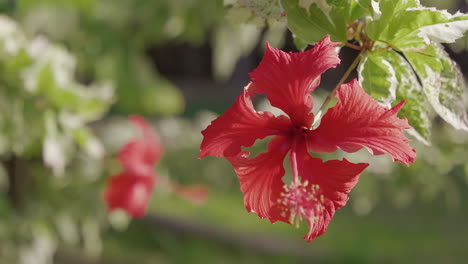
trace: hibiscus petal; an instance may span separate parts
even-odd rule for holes
[[[149,125],[142,117],[135,115],[128,117],[132,123],[141,130],[143,137],[141,138],[135,138],[126,143],[118,153],[118,157],[125,170],[133,174],[144,176],[152,174],[154,164],[158,162],[164,152],[158,138]]]
[[[290,145],[286,137],[278,136],[271,140],[268,145],[268,152],[264,152],[253,158],[248,158],[249,152],[245,151],[241,152],[235,157],[228,158],[235,170],[240,180],[240,186],[241,190],[244,194],[244,200],[245,206],[248,212],[255,212],[260,218],[267,218],[273,223],[277,221],[289,222],[287,217],[281,216],[281,212],[278,205],[284,185],[282,178],[285,173],[283,165],[283,161],[289,149]]]
[[[266,45],[266,51],[260,64],[254,71],[249,74],[256,87],[255,93],[265,93],[272,105],[281,109],[290,116],[295,125],[310,127],[313,121],[313,115],[311,111],[313,104],[312,96],[310,95],[320,83],[321,74],[327,70],[335,67],[340,62],[335,47],[340,43],[331,42],[328,34],[323,40],[318,43],[310,50],[302,52],[288,53],[270,47],[268,43]]]
[[[127,214],[134,218],[138,218],[145,215],[151,196],[155,180],[154,176],[137,176],[130,174],[124,172],[109,178],[104,194],[104,198],[106,202],[109,211],[121,209],[127,212]]]
[[[213,121],[202,133],[204,137],[200,148],[201,152],[199,158],[207,156],[218,156],[229,157],[237,155],[241,150],[241,146],[249,147],[253,145],[256,139],[261,139],[271,135],[278,135],[284,133],[289,127],[290,121],[286,116],[275,117],[271,112],[256,112],[251,101],[251,92],[252,86],[250,82],[244,89],[244,92],[239,96],[234,104],[222,115]]]
[[[349,83],[342,85],[337,91],[336,96],[339,101],[335,106],[329,109],[322,119],[319,127],[309,133],[307,143],[310,150],[314,152],[333,152],[338,148],[348,152],[354,152],[364,147],[368,148],[372,154],[377,155],[388,153],[393,159],[407,165],[415,160],[416,156],[416,151],[408,143],[409,139],[404,135],[403,130],[410,128],[406,118],[398,118],[397,113],[403,105],[404,101],[390,109],[388,109],[380,105],[369,95],[363,90],[356,79]]]
[[[303,238],[310,242],[315,238],[325,233],[328,225],[337,210],[345,205],[349,198],[348,194],[357,183],[359,176],[362,172],[369,164],[365,163],[361,163],[355,164],[351,163],[345,159],[341,160],[332,160],[324,162],[321,159],[313,157],[305,150],[298,154],[298,170],[303,182],[308,182],[307,187],[314,196],[308,207],[314,209],[315,216],[306,218],[309,226],[309,233]]]

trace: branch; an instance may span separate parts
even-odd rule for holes
[[[214,227],[213,225],[193,222],[167,216],[151,214],[138,221],[146,226],[148,230],[155,231],[162,229],[170,231],[177,235],[184,236],[188,234],[194,236],[210,240],[218,244],[222,244],[227,247],[243,248],[272,255],[285,255],[302,258],[308,258],[312,257],[318,261],[323,258],[324,253],[313,248],[308,244],[301,240],[293,240],[263,233],[242,233],[223,229],[220,227]]]
[[[360,51],[360,52],[346,71],[335,87],[331,92],[326,98],[319,110],[316,116],[321,116],[322,112],[324,111],[331,99],[334,94],[347,79],[351,73],[357,66],[360,61],[362,55],[366,50],[365,48]]]

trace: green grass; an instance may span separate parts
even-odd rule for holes
[[[300,238],[308,231],[304,222],[299,229],[282,223],[270,224],[268,220],[262,220],[253,214],[248,214],[243,206],[242,198],[239,193],[218,193],[214,192],[204,206],[194,206],[172,195],[156,195],[151,209],[153,213],[185,222],[195,226],[200,225],[219,231],[229,241],[229,235],[233,236],[230,242],[222,241],[200,234],[174,232],[163,225],[148,226],[144,221],[134,221],[126,232],[109,232],[106,236],[106,256],[116,259],[137,259],[142,263],[365,263],[466,263],[468,242],[467,211],[447,212],[443,204],[437,201],[431,203],[417,204],[404,210],[397,210],[382,204],[374,211],[364,216],[356,216],[349,206],[339,210],[332,221],[326,234],[311,243],[306,243]],[[238,237],[246,238],[253,243],[266,243],[294,250],[279,251],[263,250],[262,245],[253,247],[238,241]],[[122,248],[127,252],[122,255]]]

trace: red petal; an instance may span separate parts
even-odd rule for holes
[[[118,155],[120,161],[125,171],[138,175],[149,175],[153,173],[154,166],[161,157],[163,152],[161,145],[157,136],[151,129],[148,123],[141,117],[136,115],[133,115],[128,119],[137,127],[142,131],[143,137],[133,139],[123,146]]]
[[[359,82],[355,79],[349,83],[342,85],[337,91],[336,96],[339,101],[335,106],[329,109],[322,119],[319,127],[308,134],[308,146],[311,151],[316,152],[333,152],[338,148],[348,152],[354,152],[364,147],[368,148],[372,154],[377,155],[387,153],[396,161],[406,164],[414,162],[416,155],[415,149],[411,148],[408,143],[409,139],[403,134],[403,129],[410,128],[406,119],[397,118],[397,113],[404,103],[404,100],[390,110],[380,105],[360,87]]]
[[[277,49],[271,48],[267,42],[266,47],[266,51],[260,65],[249,75],[255,85],[257,93],[265,93],[272,105],[281,109],[290,116],[295,125],[310,127],[313,120],[313,115],[311,112],[313,105],[313,101],[310,94],[319,85],[321,74],[327,70],[335,67],[340,62],[335,47],[340,43],[331,42],[328,34],[323,40],[318,43],[310,50],[302,52],[292,53],[287,53]]]
[[[290,121],[284,116],[276,117],[269,112],[256,112],[251,101],[251,93],[252,85],[250,84],[244,88],[244,92],[238,97],[236,102],[222,115],[213,121],[202,133],[204,137],[200,147],[201,153],[199,158],[206,156],[220,156],[229,157],[237,155],[241,150],[241,146],[249,147],[254,143],[256,139],[261,139],[271,135],[277,135],[282,133],[289,128]]]
[[[104,193],[104,198],[107,204],[108,210],[111,211],[117,209],[123,209],[131,216],[135,218],[141,217],[145,215],[149,201],[150,200],[155,178],[152,176],[137,176],[126,173],[120,173],[120,174],[110,177]]]
[[[298,170],[303,182],[306,181],[310,184],[307,185],[308,188],[317,187],[315,196],[318,198],[311,203],[318,203],[309,206],[319,206],[323,209],[318,213],[313,220],[307,219],[310,230],[308,234],[303,238],[309,242],[321,235],[325,232],[329,223],[334,215],[335,211],[344,206],[348,200],[348,194],[357,183],[360,174],[369,164],[365,163],[353,164],[345,159],[341,160],[332,160],[324,162],[321,159],[312,157],[305,149],[298,154]]]
[[[284,184],[282,178],[285,173],[283,162],[285,156],[289,150],[290,145],[286,137],[278,136],[271,140],[268,145],[268,152],[264,152],[253,158],[249,159],[249,152],[245,151],[241,152],[238,156],[229,158],[228,159],[233,166],[240,180],[241,190],[244,194],[244,202],[248,212],[255,212],[260,218],[268,218],[272,223],[278,221],[288,222],[287,217],[282,216],[278,206],[278,200],[280,199]]]

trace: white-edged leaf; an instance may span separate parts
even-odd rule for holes
[[[367,56],[363,56],[362,60],[358,68],[359,79],[362,86],[371,96],[379,101],[383,105],[390,107],[392,102],[396,99],[396,89],[398,85],[398,82],[395,71],[392,65],[385,57],[383,52],[368,52]]]
[[[395,16],[408,8],[415,7],[419,7],[419,0],[380,0],[378,1],[372,1],[371,5],[373,16],[373,20],[369,22],[366,28],[366,32],[371,39],[375,40],[382,39],[381,35],[385,35],[392,23]]]
[[[370,14],[370,0],[332,0],[328,1],[322,0],[282,0],[282,4],[286,12],[288,21],[288,25],[292,32],[299,38],[310,44],[315,43],[322,39],[325,35],[329,34],[332,40],[344,42],[348,40],[348,25],[353,23],[365,14]]]
[[[422,83],[424,93],[435,111],[447,122],[457,129],[462,129],[468,131],[468,115],[463,102],[463,93],[466,92],[466,85],[456,63],[450,58],[441,45],[434,44],[423,53],[409,52],[404,53],[416,71]]]
[[[379,4],[379,8],[382,13],[379,18],[373,21],[369,22],[366,31],[368,35],[372,40],[379,41],[400,51],[420,51],[425,49],[431,42],[442,43],[451,43],[462,36],[468,29],[468,15],[460,13],[452,15],[445,10],[438,10],[434,8],[430,8],[422,7],[418,1],[390,0],[382,0]]]
[[[408,132],[414,137],[425,144],[429,144],[430,140],[430,136],[431,120],[428,114],[428,103],[424,95],[423,90],[410,64],[399,54],[392,50],[381,50],[370,52],[366,55],[359,66],[358,70],[360,82],[364,89],[385,106],[390,107],[395,100],[399,103],[402,99],[406,101],[405,106],[399,111],[399,116],[407,118],[412,128]]]
[[[330,12],[332,8],[327,2],[326,0],[299,0],[298,5],[303,8],[307,10],[309,10],[310,6],[313,4],[315,4],[325,15],[329,15]]]
[[[74,130],[73,133],[76,141],[79,145],[79,146],[85,150],[87,154],[93,158],[98,159],[102,158],[104,156],[105,152],[104,148],[100,140],[93,134],[91,130],[85,127],[81,127],[79,128]]]
[[[57,125],[57,121],[55,115],[52,111],[48,111],[45,115],[45,124],[46,134],[43,143],[43,156],[44,162],[47,166],[51,168],[54,175],[57,176],[63,176],[65,168],[68,161],[67,158],[67,149],[70,144],[70,138],[60,132]]]
[[[431,41],[438,43],[453,43],[458,39],[464,36],[464,34],[468,29],[468,15],[466,20],[460,20],[451,22],[432,25],[421,27],[420,30],[419,36],[423,38],[428,43]]]
[[[463,37],[465,32],[468,30],[468,14],[464,14],[459,12],[453,15],[449,13],[445,10],[439,10],[432,8],[421,7],[419,8],[411,8],[407,10],[411,13],[416,12],[421,15],[424,14],[433,16],[433,24],[426,25],[420,28],[418,35],[420,37],[424,40],[426,44],[430,44],[430,40],[437,43],[453,43],[459,38]]]
[[[283,0],[282,2],[287,14],[288,24],[289,27],[294,34],[311,44],[315,43],[321,40],[325,35],[330,34],[333,40],[346,40],[346,29],[337,30],[336,26],[331,19],[329,14],[324,12],[317,4],[312,2],[307,5],[298,0]],[[308,6],[307,10],[304,6]]]
[[[424,95],[422,86],[418,81],[417,76],[408,61],[396,52],[388,51],[389,53],[388,58],[395,70],[398,82],[398,86],[396,94],[396,101],[406,100],[404,107],[400,111],[398,116],[407,118],[409,123],[413,127],[406,131],[415,138],[426,145],[430,145],[431,127],[431,121],[429,103]]]
[[[6,16],[0,15],[0,59],[5,52],[8,56],[16,55],[25,45],[26,39],[23,33],[19,29],[17,23],[13,20]]]
[[[28,53],[35,62],[32,66],[27,69],[27,73],[25,75],[37,76],[46,67],[50,67],[53,74],[52,76],[57,86],[64,87],[74,82],[74,76],[76,65],[76,58],[64,48],[53,44],[45,36],[38,36],[30,42],[27,48]],[[34,88],[30,88],[30,90],[34,90]]]
[[[379,3],[378,1],[374,0],[372,0],[371,3],[372,12],[372,16],[373,20],[377,20],[381,17],[382,13],[380,10]]]

